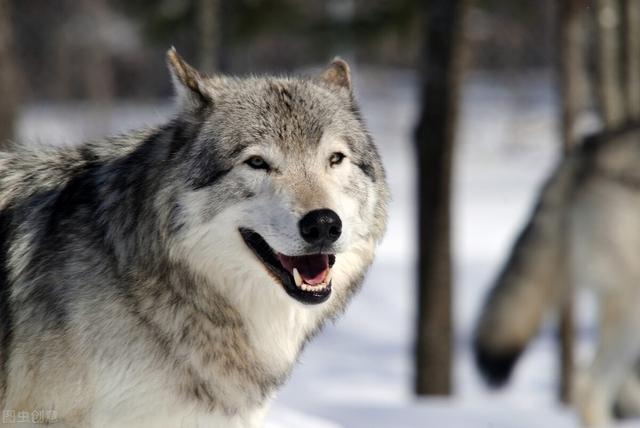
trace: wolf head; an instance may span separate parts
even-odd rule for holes
[[[319,315],[338,313],[359,285],[385,229],[388,192],[381,161],[360,116],[352,93],[349,66],[338,58],[316,79],[206,77],[184,62],[172,49],[167,56],[177,94],[181,122],[192,124],[191,142],[181,155],[183,159],[175,180],[182,189],[174,203],[172,238],[175,244],[174,256],[214,284],[217,290],[241,312],[251,313],[264,306],[313,312]]]

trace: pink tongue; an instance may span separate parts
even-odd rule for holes
[[[297,268],[297,269],[305,283],[312,285],[316,285],[322,283],[326,276],[329,266],[328,254],[319,254],[317,255],[313,255],[293,257],[282,255],[278,255],[279,259],[282,264],[289,272],[293,272],[293,268]]]

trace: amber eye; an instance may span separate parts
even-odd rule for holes
[[[335,152],[330,156],[329,161],[331,167],[337,166],[337,165],[341,164],[345,157],[346,157],[343,153],[339,152]]]
[[[268,171],[271,169],[269,165],[262,157],[258,156],[250,156],[245,162],[247,165],[254,169],[263,169]]]

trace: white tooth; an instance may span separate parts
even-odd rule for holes
[[[329,269],[329,271],[326,276],[323,282],[324,282],[325,285],[328,285],[330,282],[332,278],[332,269]]]
[[[303,280],[300,274],[297,269],[297,268],[294,267],[293,270],[293,275],[296,285],[299,287],[303,286]]]

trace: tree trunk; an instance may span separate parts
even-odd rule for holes
[[[625,119],[625,102],[622,93],[620,65],[621,65],[620,44],[619,32],[621,15],[618,0],[597,0],[596,4],[597,50],[598,95],[600,102],[605,127],[610,129],[622,124]]]
[[[636,121],[640,120],[640,1],[636,0],[624,0],[625,32],[625,74],[626,86],[625,90],[626,98],[627,118],[631,121]]]
[[[201,70],[208,73],[212,73],[219,69],[219,60],[218,55],[220,28],[219,10],[220,10],[219,0],[197,0],[197,19],[199,43],[199,65]]]
[[[97,105],[108,109],[114,97],[114,88],[115,84],[110,55],[107,44],[108,42],[102,38],[96,37],[91,45],[85,46],[83,52],[86,58],[85,89],[90,100]],[[106,0],[84,0],[81,12],[85,14],[85,20],[96,28],[101,29],[109,25],[106,21],[107,17],[108,7]]]
[[[113,126],[113,109],[115,94],[115,79],[108,39],[104,37],[104,30],[109,25],[108,18],[108,0],[83,0],[78,2],[79,8],[77,12],[82,20],[82,24],[95,28],[89,43],[80,44],[78,52],[83,62],[84,68],[82,78],[82,94],[88,97],[91,104],[90,114],[87,120],[90,126],[92,136],[102,136],[110,133]]]
[[[15,65],[12,47],[13,39],[10,12],[10,4],[9,0],[0,0],[0,92],[2,95],[0,98],[0,149],[8,143],[14,136],[14,127],[18,98],[16,65]]]
[[[558,80],[562,103],[561,120],[561,143],[565,155],[576,142],[575,127],[578,112],[582,101],[580,85],[584,74],[583,44],[582,15],[584,0],[560,0],[558,8],[558,35],[559,39],[558,62]],[[558,338],[560,351],[559,356],[560,380],[559,397],[563,403],[572,403],[572,391],[574,383],[574,351],[575,347],[574,296],[572,287],[568,287],[569,292],[560,308],[560,321]],[[562,254],[566,257],[564,261],[566,267],[564,281],[571,285],[568,268],[569,237],[565,235]]]
[[[466,0],[433,0],[424,2],[425,36],[422,52],[421,77],[422,81],[421,112],[415,136],[418,158],[419,225],[418,314],[415,367],[416,371],[415,390],[418,395],[447,395],[451,393],[452,336],[451,289],[450,202],[452,167],[460,79],[463,66],[463,35]]]

